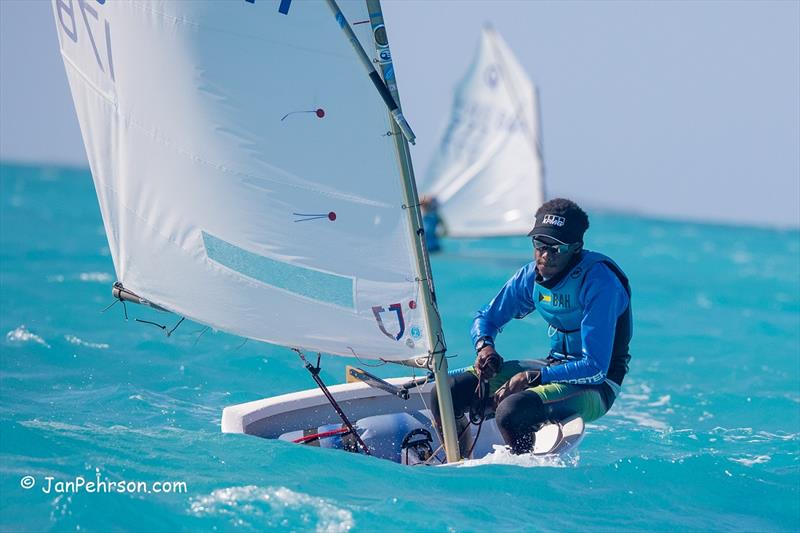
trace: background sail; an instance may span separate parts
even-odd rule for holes
[[[260,340],[324,352],[396,360],[424,355],[428,352],[406,214],[402,208],[399,172],[386,109],[325,3],[270,0],[214,2],[52,0],[60,46],[91,167],[116,273],[126,288],[174,312],[222,330]],[[343,2],[342,10],[354,26],[368,53],[375,51],[365,2]]]
[[[534,212],[544,200],[544,188],[537,97],[532,83],[501,37],[492,29],[484,28],[475,59],[456,89],[450,120],[427,173],[425,191],[437,198],[449,235],[455,237],[478,237],[508,235],[524,235],[532,228]]]

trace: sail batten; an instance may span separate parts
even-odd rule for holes
[[[225,331],[263,341],[334,354],[395,360],[426,356],[429,351],[425,318],[420,308],[420,287],[408,217],[403,207],[400,174],[386,108],[323,2],[297,2],[283,15],[276,1],[185,2],[143,1],[72,4],[53,0],[56,28],[118,279],[135,294],[181,315]],[[350,21],[370,20],[364,2],[345,2],[340,7]],[[353,27],[360,40],[372,39],[369,24]]]

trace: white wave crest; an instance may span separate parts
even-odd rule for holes
[[[669,410],[671,395],[660,395],[656,401],[652,397],[653,389],[649,384],[642,382],[632,382],[625,387],[607,416],[611,418],[623,419],[639,426],[651,429],[662,433],[671,430],[670,424],[661,419],[661,415],[666,414]]]
[[[710,309],[713,307],[713,303],[707,295],[703,293],[698,293],[696,296],[696,304],[702,309]]]
[[[788,442],[800,440],[800,433],[793,433],[779,432],[775,433],[764,431],[754,431],[753,428],[746,427],[740,428],[726,428],[718,426],[712,429],[711,434],[720,436],[724,442],[762,443],[767,442]]]
[[[620,409],[612,414],[614,415],[628,420],[635,423],[640,426],[662,432],[668,431],[670,428],[669,424],[656,418],[649,413],[636,411],[635,409]]]
[[[93,343],[85,341],[75,336],[71,335],[65,335],[65,339],[70,343],[76,345],[99,349],[109,349],[110,345],[103,343]]]
[[[753,258],[751,255],[744,251],[739,250],[734,252],[729,258],[736,264],[747,264],[752,262]]]
[[[748,467],[751,467],[756,464],[762,464],[770,461],[771,457],[768,455],[761,455],[751,456],[753,455],[739,458],[729,458],[730,461],[738,463]]]
[[[511,465],[529,468],[534,467],[549,467],[564,468],[572,466],[577,466],[579,459],[579,454],[566,454],[562,455],[554,454],[553,455],[513,454],[508,446],[497,445],[493,445],[494,451],[479,459],[466,460],[454,466],[461,467],[474,467],[488,465]]]
[[[251,525],[259,527],[285,527],[289,524],[287,514],[299,514],[296,519],[307,525],[316,522],[315,532],[337,533],[350,531],[354,526],[354,521],[350,511],[338,507],[324,499],[293,491],[284,487],[261,487],[249,485],[217,489],[208,495],[191,498],[189,511],[198,516],[222,516],[229,517],[239,526],[253,519],[258,519]]]
[[[107,273],[99,272],[89,272],[87,273],[82,273],[78,276],[80,280],[86,282],[94,282],[107,283],[112,281],[112,276]]]
[[[25,325],[21,325],[13,330],[8,332],[6,336],[7,341],[14,343],[34,342],[42,345],[48,348],[52,347],[40,337],[32,332],[28,331]]]
[[[663,406],[669,404],[671,399],[671,395],[662,395],[664,396],[660,396],[658,400],[653,402],[648,403],[647,405],[653,407]]]

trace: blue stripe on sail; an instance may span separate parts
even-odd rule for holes
[[[354,279],[347,277],[328,273],[279,261],[252,253],[207,233],[201,232],[208,257],[212,260],[243,275],[274,287],[318,301],[352,309],[355,309],[354,298]]]

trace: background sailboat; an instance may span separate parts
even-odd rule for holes
[[[512,235],[525,235],[532,225],[533,214],[544,199],[544,170],[537,93],[533,84],[502,38],[491,27],[485,27],[475,56],[466,74],[456,88],[449,121],[427,173],[423,189],[438,201],[440,214],[446,223],[448,237],[482,237]]]

